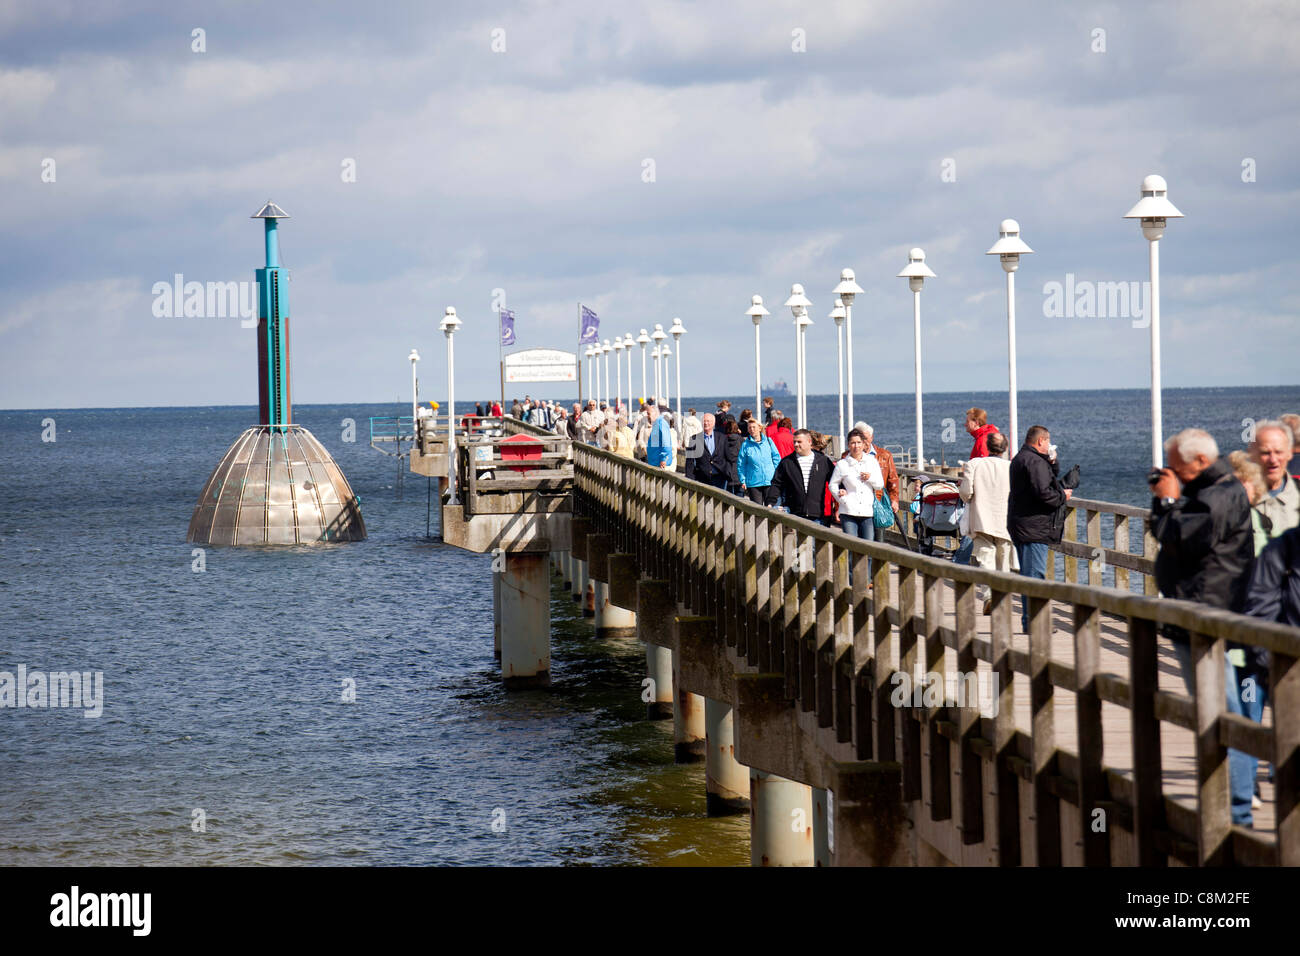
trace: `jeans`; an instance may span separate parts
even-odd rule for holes
[[[1257,758],[1229,747],[1228,752],[1230,787],[1231,819],[1234,824],[1249,826],[1253,824],[1252,803],[1258,762]],[[1225,675],[1226,707],[1228,713],[1246,716],[1241,697],[1241,686],[1238,681],[1235,667],[1225,654]],[[1174,640],[1173,645],[1175,653],[1188,694],[1194,695],[1193,679],[1194,675],[1190,642]],[[1263,704],[1260,700],[1257,704],[1262,715]]]
[[[1049,546],[1045,543],[1030,543],[1022,544],[1016,543],[1015,548],[1020,567],[1020,573],[1024,576],[1041,579],[1045,579]],[[1022,596],[1022,628],[1027,634],[1028,628],[1028,601]]]
[[[855,516],[839,512],[839,520],[842,531],[847,535],[871,542],[875,537],[874,516]],[[874,573],[874,560],[869,558],[868,565],[869,579]],[[853,584],[852,573],[852,561],[849,563],[850,584]]]
[[[970,565],[974,541],[972,536],[968,535],[963,537],[959,546],[953,557],[953,563],[961,565]]]

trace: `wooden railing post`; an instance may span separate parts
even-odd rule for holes
[[[1088,866],[1108,866],[1110,862],[1109,830],[1114,821],[1109,819],[1108,791],[1103,770],[1103,755],[1102,702],[1097,690],[1096,679],[1100,662],[1100,613],[1095,607],[1073,604],[1076,713],[1078,757],[1078,807],[1084,862]],[[1089,513],[1090,539],[1092,519],[1096,513]]]
[[[1226,641],[1192,633],[1190,642],[1194,680],[1196,776],[1198,801],[1198,850],[1201,866],[1222,866],[1231,862],[1231,820],[1229,768],[1227,748],[1220,739],[1219,718],[1226,710],[1225,669]]]
[[[1051,784],[1058,771],[1054,726],[1054,690],[1050,675],[1051,645],[1051,602],[1045,598],[1027,597],[1029,611],[1032,771],[1032,783],[1035,811],[1035,866],[1061,866],[1060,800],[1053,792]]]
[[[1137,865],[1144,867],[1164,866],[1167,858],[1159,851],[1156,835],[1166,822],[1163,794],[1160,722],[1155,711],[1156,691],[1158,687],[1158,659],[1155,622],[1142,618],[1128,617],[1129,652],[1130,718],[1134,775],[1133,826]]]

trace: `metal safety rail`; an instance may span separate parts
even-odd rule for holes
[[[899,795],[918,834],[951,862],[1043,865],[1300,864],[1300,631],[1191,603],[961,566],[885,544],[867,542],[591,446],[574,446],[574,514],[609,539],[609,552],[631,556],[641,576],[666,581],[671,599],[714,621],[735,672],[728,679],[769,677],[813,730],[796,766],[763,768],[818,787],[834,776],[819,765],[862,760],[899,776]],[[1271,727],[1226,712],[1223,663],[1228,639],[1271,650]],[[1274,763],[1273,833],[1233,826],[1230,815],[1228,747]],[[996,674],[996,706],[990,716],[967,697],[896,701],[897,676],[947,670],[954,663],[959,674]],[[1157,631],[1166,624],[1189,631],[1195,672],[1192,697],[1159,688]],[[1187,750],[1171,774],[1161,753],[1177,737]],[[1013,609],[1016,594],[1028,602],[1029,635],[1021,636]],[[975,594],[979,584],[991,590],[991,616],[981,616]],[[1075,508],[1090,516],[1098,503],[1080,501]]]

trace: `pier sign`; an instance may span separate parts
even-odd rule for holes
[[[504,357],[504,381],[512,383],[577,381],[577,353],[560,350],[539,348],[514,352]]]

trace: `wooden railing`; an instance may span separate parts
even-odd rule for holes
[[[1157,592],[1154,577],[1154,562],[1158,548],[1148,526],[1149,509],[1109,502],[1073,497],[1068,501],[1063,541],[1049,547],[1048,577],[1072,583],[1085,583],[1095,586],[1112,586],[1125,591],[1136,589],[1141,593],[1154,596]],[[900,466],[900,520],[909,520],[903,516],[913,497],[917,477],[923,474],[959,482],[961,471],[957,468],[920,470]],[[942,536],[935,539],[947,551],[958,547],[958,537]],[[909,533],[915,533],[915,522],[909,522]],[[1135,553],[1132,548],[1140,543],[1141,550]]]
[[[787,695],[824,730],[826,759],[901,762],[903,797],[929,828],[945,827],[956,846],[982,845],[999,865],[1076,863],[1300,864],[1300,631],[1199,605],[964,566],[879,543],[869,543],[629,459],[583,445],[574,447],[575,510],[611,539],[613,550],[634,555],[642,575],[669,581],[671,594],[697,614],[715,616],[738,672],[783,673]],[[933,706],[891,702],[895,674],[945,670],[946,651],[954,651],[959,674],[975,674],[982,662],[997,679],[997,705],[992,716],[982,716],[977,704],[948,697]],[[1226,713],[1223,664],[1228,639],[1271,650],[1272,727]],[[1232,825],[1227,756],[1231,746],[1276,766],[1274,836]],[[1158,690],[1157,632],[1162,625],[1182,627],[1191,635],[1194,695]],[[1162,728],[1191,730],[1195,741],[1190,804],[1169,796],[1163,775]],[[1078,746],[1072,753],[1057,738],[1054,701],[1072,694]],[[1108,649],[1118,643],[1127,659],[1126,674],[1101,671],[1102,626],[1121,622],[1121,637],[1105,636]],[[1068,608],[1067,628],[1073,632],[1067,661],[1052,656],[1053,605]],[[1113,737],[1103,740],[1103,704],[1128,710],[1128,730],[1117,754]],[[991,635],[977,634],[976,585],[991,588]],[[1028,639],[1013,632],[1013,595],[1028,601]],[[1016,695],[1029,698],[1029,732],[1016,727]],[[1099,832],[1097,810],[1110,822]],[[1077,503],[1086,515],[1096,502]]]

